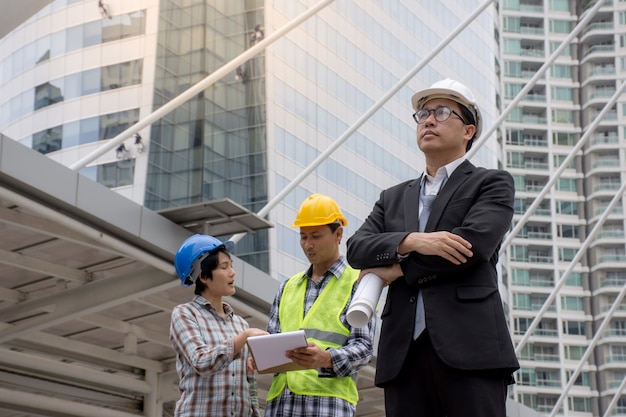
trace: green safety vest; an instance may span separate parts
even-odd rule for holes
[[[307,279],[302,279],[303,273],[296,274],[290,278],[284,288],[279,307],[279,318],[282,332],[293,331],[301,329],[305,330],[307,340],[313,342],[322,349],[343,347],[349,337],[350,331],[340,320],[340,315],[349,302],[353,286],[360,272],[347,266],[339,279],[332,277],[305,317],[303,317],[305,295]],[[353,404],[358,402],[358,393],[355,378],[350,376],[344,377],[318,377],[317,369],[308,369],[287,372],[275,375],[268,393],[267,402],[279,396],[287,384],[292,392],[302,395],[315,396],[331,396],[341,398]]]

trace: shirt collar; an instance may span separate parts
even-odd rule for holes
[[[429,175],[425,169],[423,172],[420,185],[423,186],[427,183],[426,182],[434,184],[439,184],[446,178],[451,178],[452,173],[467,159],[463,156],[438,169],[434,177]]]
[[[334,276],[338,279],[340,278],[346,268],[348,264],[344,256],[340,256],[337,261],[334,262],[325,273],[324,276]],[[313,265],[310,265],[303,277],[312,278],[312,273]]]
[[[215,310],[215,307],[211,304],[212,303],[200,295],[195,295],[193,299],[193,301],[199,304],[204,306],[209,310]],[[226,302],[222,302],[224,310],[224,312],[227,316],[231,316],[235,313],[231,306],[227,303]]]

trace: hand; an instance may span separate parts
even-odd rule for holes
[[[256,328],[249,328],[235,336],[234,341],[234,353],[236,354],[241,351],[241,350],[246,344],[249,337],[256,336],[266,335],[270,333],[263,330]]]
[[[380,277],[384,284],[384,286],[387,286],[400,277],[404,275],[399,263],[397,263],[390,266],[369,268],[360,271],[358,281],[360,281],[364,275],[368,273],[372,273]]]
[[[249,328],[244,331],[244,333],[246,340],[250,337],[257,336],[267,335],[270,334],[266,331],[261,329],[255,328]]]
[[[467,258],[474,256],[471,250],[472,244],[460,236],[446,231],[426,233],[415,232],[408,234],[398,247],[400,253],[407,253],[413,251],[425,255],[432,255],[439,256],[457,265],[467,262]]]
[[[253,357],[251,356],[250,356],[247,361],[247,368],[248,374],[253,375],[256,369],[256,365]]]
[[[308,369],[325,368],[332,368],[332,361],[330,353],[328,351],[320,349],[316,344],[309,342],[307,347],[293,349],[285,352],[285,356],[292,360],[299,365]]]

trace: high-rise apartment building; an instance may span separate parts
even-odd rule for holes
[[[557,411],[558,416],[604,416],[611,405],[611,416],[626,416],[626,399],[617,392],[626,377],[626,319],[623,301],[612,318],[606,315],[626,283],[623,195],[605,219],[600,220],[623,181],[625,120],[626,109],[623,97],[619,96],[615,105],[607,107],[601,121],[596,118],[616,94],[626,71],[624,52],[626,33],[626,1],[608,0],[597,6],[595,1],[551,0],[504,0],[500,7],[502,22],[502,88],[505,108],[511,102],[587,15],[592,17],[509,114],[503,124],[506,168],[514,175],[516,187],[515,221],[528,219],[511,241],[508,251],[507,275],[514,340],[518,344],[534,319],[540,321],[520,351],[521,366],[514,391],[516,400],[541,412],[552,413],[566,387],[571,386]],[[559,169],[561,173],[530,216],[525,214]],[[585,354],[604,320],[611,320],[598,338],[590,355]],[[553,291],[557,295],[542,317],[535,317]],[[591,240],[587,238],[597,225],[598,233]],[[581,139],[587,140],[579,151],[575,150]],[[579,376],[570,384],[571,376],[577,371]],[[560,167],[568,157],[567,166]],[[556,289],[562,277],[563,285]]]

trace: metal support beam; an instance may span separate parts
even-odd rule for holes
[[[6,367],[10,369],[17,367],[41,377],[45,375],[50,376],[61,377],[75,381],[79,383],[83,386],[102,387],[119,392],[124,392],[148,394],[155,388],[145,381],[136,377],[124,376],[96,370],[92,367],[87,367],[45,358],[25,353],[17,352],[4,349],[0,349],[0,362]]]
[[[362,115],[338,138],[297,176],[257,213],[258,216],[263,217],[282,200],[301,182],[323,162],[389,100],[404,86],[445,47],[463,30],[485,9],[495,0],[486,0],[447,36],[423,59],[403,77],[386,93],[378,100]],[[228,239],[236,243],[247,234],[245,233],[240,233],[232,236]]]
[[[174,276],[175,272],[173,264],[142,250],[136,246],[127,243],[86,224],[69,217],[64,213],[34,201],[7,188],[0,187],[0,197],[43,217],[48,221],[50,221],[74,231],[87,238],[100,243],[100,248],[105,248],[126,257],[142,261]]]
[[[8,405],[17,410],[33,410],[33,412],[41,415],[60,414],[65,416],[82,417],[88,416],[109,417],[137,417],[137,414],[118,411],[108,408],[94,406],[74,401],[63,400],[47,396],[0,388],[0,406]]]
[[[322,0],[309,9],[292,20],[238,56],[221,67],[217,70],[138,122],[122,132],[108,142],[71,165],[70,168],[74,170],[79,170],[106,152],[116,147],[124,141],[177,108],[230,73],[273,43],[327,6],[335,0]]]
[[[53,306],[54,310],[49,313],[22,320],[16,324],[0,330],[0,344],[32,332],[41,330],[72,319],[76,319],[86,315],[130,301],[144,294],[149,295],[163,290],[162,285],[171,285],[174,276],[152,269],[142,271],[129,273],[112,278],[98,281],[51,296],[38,298],[0,311],[0,321],[6,321],[5,317],[17,316],[44,307]]]
[[[581,358],[577,367],[570,377],[568,382],[553,408],[552,412],[550,413],[549,417],[554,417],[558,412],[569,391],[576,381],[585,363],[588,359],[601,337],[604,331],[608,326],[615,312],[619,310],[622,301],[626,293],[626,286],[624,286],[619,293],[606,316],[599,327],[591,342],[585,351],[585,352]]]

